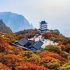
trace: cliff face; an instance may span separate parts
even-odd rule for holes
[[[0,32],[7,33],[12,33],[11,29],[7,26],[5,24],[1,19],[0,21]]]

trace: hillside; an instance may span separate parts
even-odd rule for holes
[[[11,29],[7,26],[5,24],[1,19],[0,21],[0,32],[7,33],[12,33]]]
[[[17,35],[19,39],[26,37],[27,38],[31,38],[35,36],[37,34],[41,35],[40,34],[40,31],[37,29],[27,29],[29,30],[24,30],[16,32],[15,31],[15,35]]]
[[[47,33],[43,35],[45,38],[48,37],[48,39],[52,39],[58,42],[60,44],[56,45],[58,46],[52,45],[45,46],[44,50],[42,51],[38,50],[34,52],[29,50],[25,50],[19,47],[11,45],[11,43],[17,41],[19,39],[18,36],[12,33],[13,34],[8,34],[0,33],[0,70],[69,70],[70,68],[70,52],[69,54],[70,50],[70,39],[66,37],[65,37],[62,35],[57,34],[53,33]]]

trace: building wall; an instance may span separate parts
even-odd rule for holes
[[[47,23],[44,21],[43,20],[40,24],[40,28],[41,32],[47,32]]]

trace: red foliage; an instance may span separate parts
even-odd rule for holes
[[[5,65],[1,63],[0,64],[0,70],[12,70],[10,68]]]
[[[0,51],[8,53],[17,53],[23,50],[21,49],[23,48],[21,48],[14,46],[10,45],[8,42],[1,38],[0,39]]]
[[[8,54],[3,56],[4,60],[4,62],[6,65],[11,66],[12,64],[16,64],[18,61],[18,63],[23,61],[23,57],[15,55],[16,54]]]
[[[3,51],[7,51],[8,49],[9,44],[7,42],[0,38],[0,48],[3,49],[5,50]]]
[[[52,57],[61,61],[62,61],[66,60],[58,54],[53,52],[45,51],[43,52],[40,53],[40,54],[42,58],[44,58],[48,56]]]
[[[48,33],[43,34],[43,37],[50,39],[52,37],[52,33],[50,32],[46,32]]]
[[[20,65],[16,66],[15,70],[48,70],[48,68],[43,66],[38,66],[40,65],[33,64],[29,62],[25,62],[27,63],[18,64]]]

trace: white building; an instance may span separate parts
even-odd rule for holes
[[[44,44],[40,47],[44,48],[49,45],[58,45],[58,43],[48,39],[44,39],[41,35],[37,37],[36,36],[28,40],[34,40],[35,42],[38,41],[42,41],[43,43]]]
[[[48,39],[44,39],[43,43],[42,48],[44,48],[49,45],[58,45],[58,43],[57,42],[53,42],[53,41]]]

